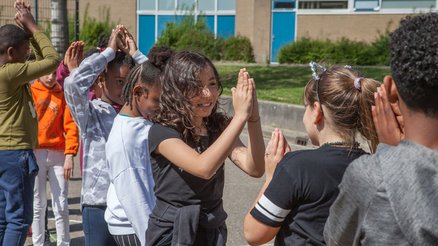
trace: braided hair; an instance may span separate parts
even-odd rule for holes
[[[136,65],[129,73],[127,78],[127,82],[123,88],[122,95],[125,103],[128,103],[132,110],[133,93],[132,93],[134,86],[138,83],[143,83],[149,86],[154,86],[160,83],[160,76],[166,65],[167,61],[173,54],[173,50],[165,46],[158,46],[151,48],[148,54],[148,60],[142,64]]]

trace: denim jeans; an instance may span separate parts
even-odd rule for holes
[[[82,219],[85,241],[85,246],[117,246],[116,242],[110,233],[109,234],[108,226],[104,218],[104,214],[105,212],[106,206],[83,206],[82,213]]]
[[[34,181],[38,171],[38,167],[32,150],[0,150],[0,245],[24,245],[29,226],[31,225],[33,216],[33,197]]]

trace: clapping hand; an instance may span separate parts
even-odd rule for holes
[[[122,31],[123,29],[124,36],[123,34],[124,39],[122,41],[122,45],[118,48],[121,50],[126,54],[128,54],[132,57],[138,49],[138,48],[131,33],[122,25],[121,26]]]
[[[249,119],[248,117],[248,122],[256,122],[260,120],[258,104],[256,93],[255,84],[254,79],[250,77],[249,73],[247,72],[246,68],[243,68],[239,70],[238,80],[248,79],[249,81],[253,86],[252,105],[252,109]]]
[[[281,130],[277,129],[275,129],[272,134],[270,141],[269,141],[265,151],[265,170],[267,179],[272,178],[272,177],[276,168],[278,164],[286,153],[291,151],[291,149]]]
[[[38,27],[32,14],[30,10],[30,5],[26,4],[23,0],[16,0],[14,4],[14,8],[16,9],[15,20],[18,26],[19,26],[24,29],[24,30],[30,34],[34,33],[34,32],[38,31]]]
[[[254,89],[254,81],[250,79],[249,74],[245,71],[239,75],[236,87],[231,88],[232,95],[233,101],[234,113],[235,111],[234,117],[242,117],[246,122],[251,115],[252,115],[253,99],[255,87]]]
[[[404,139],[404,126],[403,117],[401,114],[398,104],[389,102],[387,93],[384,87],[382,85],[375,94],[375,106],[372,106],[372,111],[373,119],[379,141],[381,143],[392,145],[398,145],[400,141]]]
[[[65,54],[64,59],[64,65],[66,65],[69,71],[71,71],[75,68],[77,68],[83,59],[83,54],[84,42],[82,41],[75,41],[70,45]]]
[[[114,28],[116,29],[113,29],[108,41],[108,47],[113,49],[115,53],[119,49],[124,49],[124,47],[123,40],[125,39],[124,34],[123,27],[122,25],[118,25]]]

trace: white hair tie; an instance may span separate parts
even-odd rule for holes
[[[361,77],[357,77],[359,78],[355,78],[354,83],[355,88],[359,91],[361,92],[361,85],[360,81],[365,78]]]

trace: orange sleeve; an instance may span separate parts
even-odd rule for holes
[[[65,155],[70,154],[76,155],[78,151],[79,143],[79,131],[77,126],[73,119],[64,98],[64,121],[65,143],[65,149],[64,153]]]

